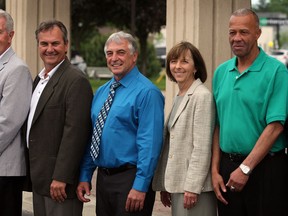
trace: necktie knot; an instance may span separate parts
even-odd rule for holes
[[[110,89],[116,90],[121,84],[122,83],[116,81],[112,83],[110,87]]]

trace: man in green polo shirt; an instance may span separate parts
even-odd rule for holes
[[[217,111],[217,123],[214,134],[212,164],[212,177],[214,190],[218,200],[218,206],[219,216],[269,216],[274,215],[281,216],[287,215],[288,211],[287,201],[288,197],[288,158],[285,152],[287,145],[283,131],[283,127],[288,113],[288,73],[286,68],[283,64],[269,56],[257,45],[257,41],[261,34],[258,16],[251,9],[239,9],[232,14],[229,23],[229,42],[235,57],[221,64],[215,71],[213,81],[213,90]]]

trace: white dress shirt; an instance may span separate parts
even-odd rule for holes
[[[32,122],[35,112],[37,105],[41,95],[47,84],[58,68],[64,60],[63,60],[48,73],[46,77],[45,76],[45,68],[41,70],[41,71],[38,75],[40,79],[40,80],[37,85],[33,92],[30,106],[30,110],[27,123],[27,131],[26,136],[27,146],[29,149],[29,136]]]

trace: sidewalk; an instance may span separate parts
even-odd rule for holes
[[[33,193],[25,192],[24,192],[23,195],[23,205],[22,210],[23,208],[23,215],[21,216],[33,216],[32,194]],[[165,208],[162,204],[159,197],[159,193],[157,192],[155,203],[154,205],[153,216],[170,216],[171,214],[170,208]],[[95,204],[96,202],[95,195],[91,195],[90,199],[92,200],[88,203],[85,203],[84,205],[83,212],[83,216],[95,216]]]
[[[96,200],[95,195],[95,186],[94,184],[96,183],[95,174],[93,177],[92,183],[93,182],[91,194],[90,199],[92,200],[88,203],[84,204],[83,212],[83,216],[96,216],[95,209]],[[170,208],[165,208],[162,204],[160,200],[160,196],[159,192],[157,192],[152,216],[171,216],[171,212]],[[28,192],[24,192],[23,195],[23,205],[22,207],[23,211],[23,215],[21,216],[33,216],[33,214],[32,193]]]

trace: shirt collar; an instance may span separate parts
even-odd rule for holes
[[[260,71],[262,67],[265,62],[266,57],[267,57],[265,53],[261,47],[258,47],[260,52],[252,64],[249,68],[244,71],[247,71],[260,72]],[[238,71],[237,66],[237,58],[235,55],[232,60],[228,66],[228,68],[230,72],[234,71]]]
[[[50,79],[52,77],[59,67],[63,62],[65,59],[63,60],[57,65],[49,72],[48,72],[47,76],[48,75],[46,78],[44,77],[45,75],[45,69],[44,67],[38,75],[39,78],[41,79]]]
[[[134,66],[132,70],[123,77],[119,82],[120,82],[122,86],[126,87],[134,80],[138,73],[140,73],[137,66]],[[116,81],[114,77],[113,77],[111,81],[112,81],[112,84],[115,80]]]

